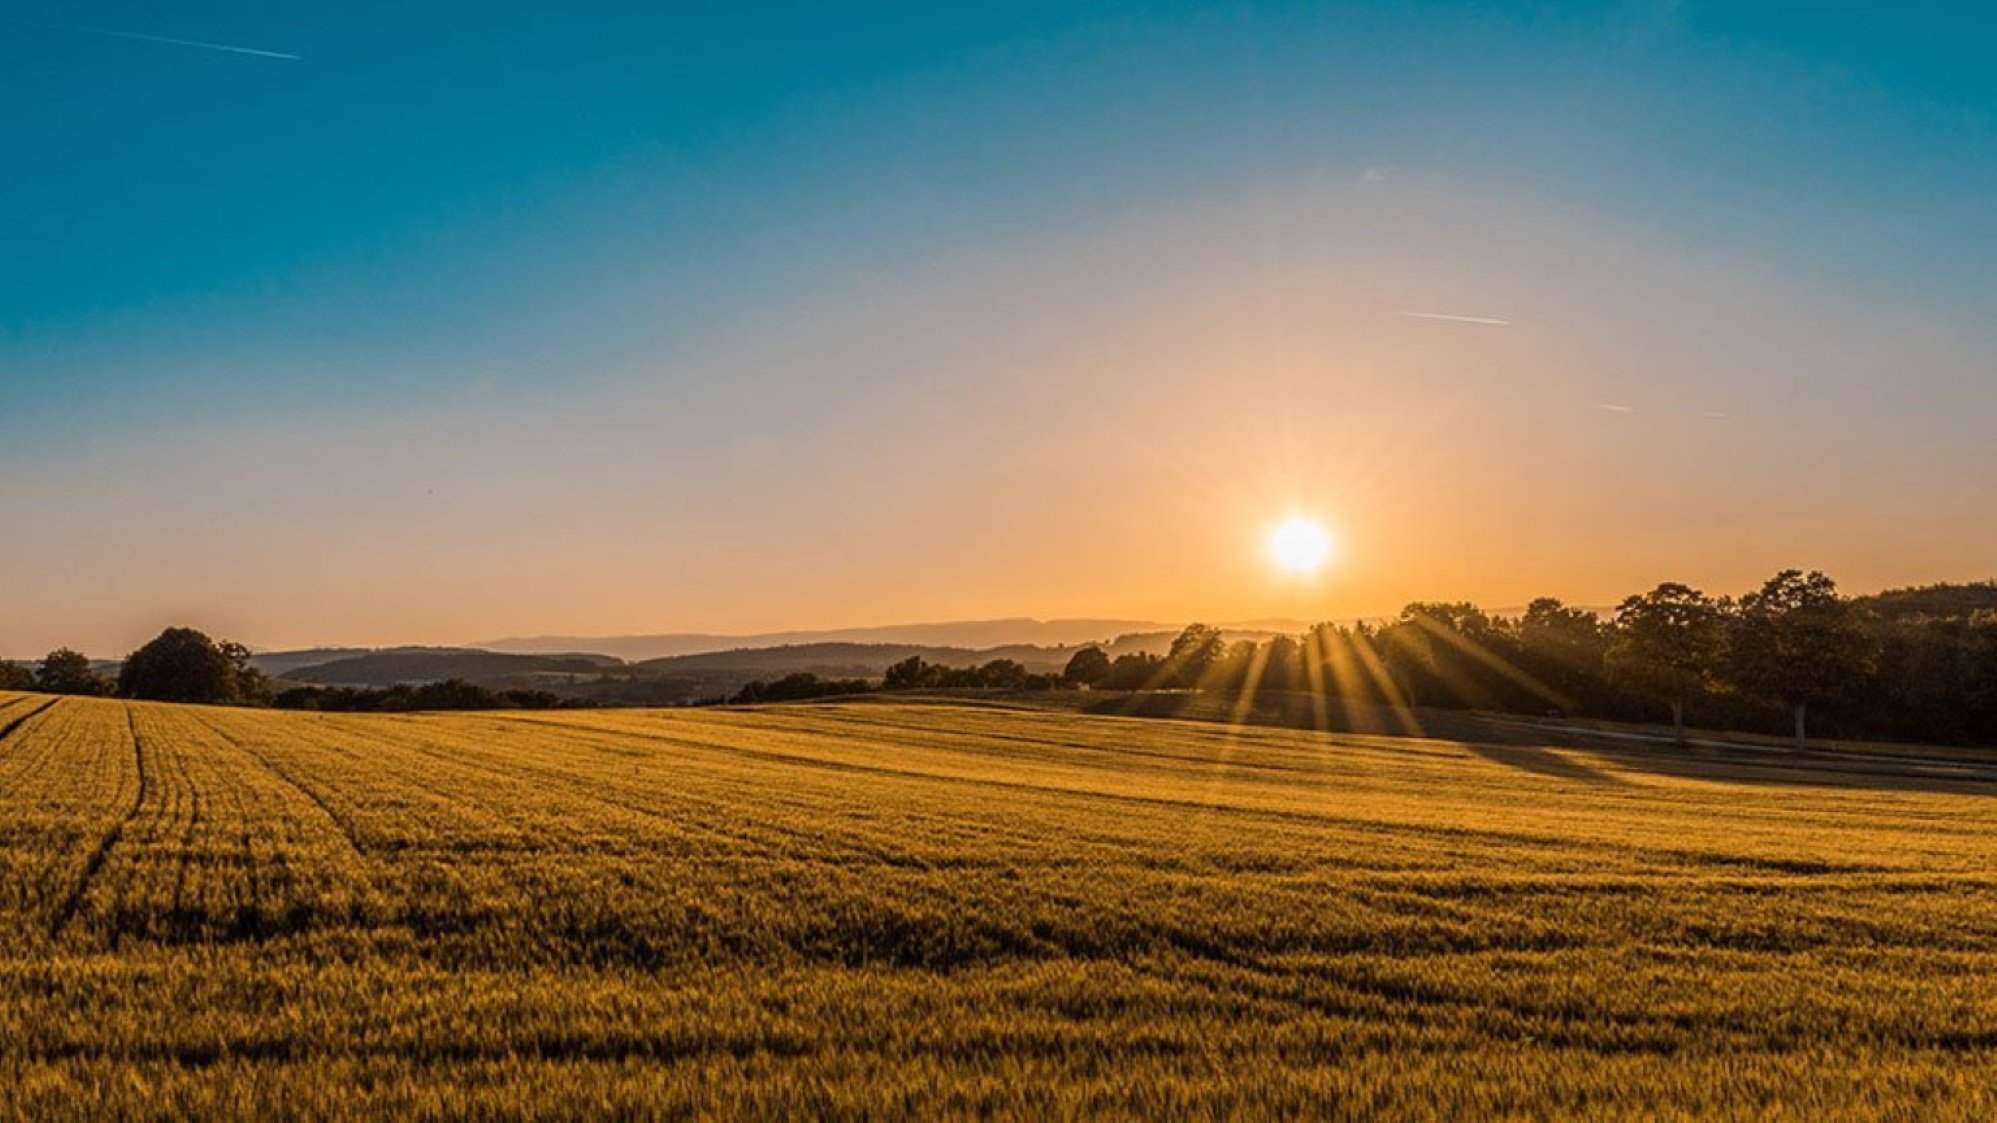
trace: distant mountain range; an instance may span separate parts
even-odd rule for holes
[[[379,687],[459,679],[499,688],[530,687],[612,702],[673,703],[731,693],[748,682],[804,671],[830,678],[877,678],[892,664],[913,655],[940,666],[965,666],[1009,658],[1036,672],[1059,671],[1078,647],[1099,643],[1113,656],[1132,651],[1163,652],[1181,626],[1141,620],[1015,618],[739,635],[679,633],[609,637],[557,636],[510,638],[459,647],[321,648],[256,653],[251,661],[274,680],[332,686]],[[1885,618],[1964,619],[1997,612],[1997,580],[1889,590],[1853,598],[1859,607]],[[1300,620],[1268,619],[1219,624],[1230,640],[1301,634],[1309,626]],[[99,672],[116,675],[118,660],[97,660]],[[1492,616],[1518,616],[1524,607],[1492,609]],[[1605,617],[1614,614],[1609,606],[1580,606]]]
[[[946,666],[966,666],[1010,658],[1037,672],[1060,671],[1078,647],[1015,645],[984,649],[902,644],[816,643],[705,652],[627,663],[613,656],[571,653],[534,655],[463,648],[402,648],[368,652],[339,652],[319,663],[310,659],[327,652],[258,654],[251,662],[284,683],[345,687],[380,687],[461,679],[494,688],[535,688],[605,700],[681,701],[731,693],[751,681],[806,671],[827,678],[879,678],[890,665],[912,656]],[[1130,635],[1109,650],[1163,650],[1173,632]]]
[[[965,667],[1008,658],[1035,672],[1059,672],[1078,648],[1097,643],[1114,656],[1133,651],[1164,652],[1179,628],[1142,621],[1075,620],[1071,621],[994,621],[747,636],[672,635],[613,638],[563,637],[495,642],[494,647],[405,647],[374,650],[329,648],[255,654],[251,661],[265,673],[286,683],[344,687],[380,687],[461,679],[492,688],[531,688],[607,702],[674,703],[731,694],[747,683],[806,671],[824,678],[879,678],[892,664],[914,656],[937,665]],[[1256,639],[1303,628],[1285,620],[1222,627],[1229,639]],[[677,653],[640,659],[624,656],[663,648]],[[507,645],[549,648],[545,653],[498,649]],[[987,642],[1030,634],[1038,642]],[[822,639],[826,636],[863,636],[859,639]],[[891,641],[891,636],[928,638]]]
[[[482,650],[527,654],[550,654],[581,651],[600,652],[632,662],[720,651],[798,646],[827,643],[912,645],[980,650],[1016,645],[1058,647],[1110,642],[1122,634],[1175,630],[1176,626],[1152,621],[1108,619],[1064,619],[1044,621],[1025,618],[742,634],[674,633],[606,637],[564,636],[510,637],[467,645]]]
[[[608,670],[627,666],[612,656],[570,653],[546,656],[532,656],[459,648],[427,648],[413,647],[367,651],[328,651],[261,654],[252,657],[252,663],[271,676],[297,682],[331,686],[374,687],[458,679],[477,682],[543,676],[566,678],[599,675]],[[333,657],[309,662],[311,656],[328,654]]]
[[[315,648],[293,651],[254,653],[250,662],[267,675],[288,678],[291,672],[320,665],[329,664],[339,660],[372,654],[375,649],[357,648]]]

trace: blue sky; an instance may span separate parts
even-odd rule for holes
[[[1827,302],[1931,327],[1951,360],[1877,375],[1899,394],[1931,377],[1934,418],[1911,396],[1900,416],[1826,415],[1860,440],[1902,439],[1987,402],[1962,384],[1992,364],[1980,327],[1997,293],[1997,75],[1984,56],[1997,22],[1968,6],[1639,3],[1620,5],[465,5],[21,4],[0,4],[0,75],[8,173],[0,178],[0,518],[33,524],[91,508],[95,524],[117,523],[139,499],[72,497],[61,512],[36,479],[209,463],[243,431],[308,433],[327,473],[364,472],[372,433],[419,418],[444,437],[468,414],[533,456],[588,457],[606,442],[581,416],[529,438],[537,418],[624,413],[636,393],[657,410],[656,440],[697,444],[725,428],[711,371],[841,297],[918,303],[967,258],[1052,246],[1040,267],[1064,275],[1060,249],[1176,210],[1244,216],[1271,268],[1313,270],[1272,216],[1295,220],[1298,183],[1384,183],[1423,199],[1514,201],[1494,220],[1592,228],[1591,267],[1640,242]],[[868,558],[852,550],[843,609],[823,589],[775,619],[747,609],[688,620],[681,604],[645,601],[624,629],[868,623],[898,602],[853,591]],[[813,400],[831,374],[794,354],[768,358],[756,400],[771,407],[757,439],[792,448],[822,438],[825,414],[780,403]],[[1408,241],[1361,251],[1434,264],[1434,294],[1530,315],[1530,299],[1450,284],[1455,250]],[[870,319],[878,335],[932,330],[989,348],[976,285],[919,325]],[[663,485],[728,491],[735,510],[772,506],[767,482],[689,480],[689,467],[633,456],[624,467]],[[1053,610],[1010,590],[911,603],[908,611],[997,614]],[[927,392],[857,344],[844,374],[887,401]],[[428,638],[487,619],[470,603],[456,615],[367,625],[355,639]],[[254,533],[194,494],[165,501],[212,532]],[[1199,594],[1185,588],[1117,609],[1142,614],[1202,610]],[[1655,562],[1732,579],[1722,547]],[[241,628],[290,637],[307,630],[276,609],[243,617]],[[299,471],[277,447],[237,466],[268,479]],[[1964,562],[1908,558],[1905,579],[1957,575]],[[293,54],[284,60],[130,37],[165,37]],[[189,584],[156,611],[225,605]],[[75,626],[108,645],[152,620]],[[479,477],[494,495],[533,486],[496,468]],[[1283,606],[1214,594],[1212,613]],[[90,599],[87,584],[49,587],[49,604]],[[358,519],[350,533],[395,536],[402,525]],[[174,547],[154,564],[192,566],[205,555]],[[42,639],[55,621],[22,615],[15,629]],[[1829,456],[1831,473],[1864,472],[1849,452]],[[489,623],[565,630],[566,617]],[[300,531],[300,556],[324,556],[324,541]],[[1358,268],[1332,241],[1321,265]],[[844,557],[840,544],[805,540],[794,547]],[[1086,298],[1042,318],[1086,317]],[[1784,387],[1798,370],[1752,372]],[[851,446],[877,437],[852,419]]]

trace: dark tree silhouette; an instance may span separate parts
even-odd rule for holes
[[[746,685],[728,700],[735,704],[749,704],[800,700],[837,695],[867,693],[875,688],[865,680],[827,680],[809,672],[795,672],[773,682],[754,681]]]
[[[1072,685],[1093,686],[1103,681],[1110,671],[1111,661],[1101,647],[1091,645],[1077,650],[1069,659],[1062,673],[1062,679]]]
[[[1414,602],[1403,608],[1400,619],[1406,622],[1422,621],[1474,640],[1488,640],[1496,630],[1496,621],[1472,602]]]
[[[1009,659],[994,659],[976,668],[977,685],[982,687],[1004,689],[1024,689],[1032,677],[1025,667],[1017,661]]]
[[[395,713],[446,710],[483,710],[588,708],[592,703],[577,699],[564,699],[545,691],[521,689],[494,691],[460,679],[452,679],[415,686],[401,685],[378,689],[361,689],[313,686],[294,687],[277,694],[271,703],[281,709],[339,712],[380,712]]]
[[[33,690],[35,686],[35,676],[29,669],[9,661],[0,661],[0,690],[23,691]]]
[[[1262,655],[1261,645],[1251,640],[1243,639],[1224,645],[1222,654],[1209,668],[1198,684],[1207,688],[1234,691],[1246,690],[1251,684],[1251,679],[1258,673]]]
[[[1675,741],[1684,742],[1683,716],[1685,700],[1709,686],[1720,669],[1725,642],[1724,617],[1721,607],[1700,591],[1679,583],[1662,583],[1650,592],[1626,598],[1619,606],[1614,626],[1615,635],[1605,658],[1609,672],[1642,693],[1670,703]]]
[[[1306,684],[1302,656],[1302,646],[1295,638],[1277,635],[1261,648],[1259,676],[1254,685],[1259,692],[1288,692],[1304,689]]]
[[[1394,704],[1403,698],[1391,672],[1381,660],[1378,630],[1363,622],[1351,627],[1326,622],[1315,625],[1305,637],[1299,662],[1302,688],[1330,695],[1381,705]]]
[[[1601,697],[1610,632],[1593,612],[1565,606],[1559,600],[1548,597],[1532,601],[1517,622],[1516,635],[1520,658],[1526,670],[1564,695],[1569,706],[1583,706]]]
[[[887,668],[882,686],[883,690],[901,690],[916,689],[935,685],[938,669],[928,664],[918,655],[912,655]]]
[[[189,628],[170,627],[126,659],[119,677],[119,692],[128,698],[185,703],[233,704],[243,700],[237,665],[230,652],[202,632]]]
[[[1730,665],[1734,681],[1749,691],[1793,707],[1795,737],[1799,747],[1807,742],[1806,707],[1857,687],[1872,668],[1876,645],[1860,626],[1849,601],[1839,595],[1834,582],[1821,572],[1787,569],[1773,576],[1757,591],[1743,597],[1730,626]]]
[[[1123,690],[1137,690],[1154,689],[1162,684],[1162,661],[1159,656],[1146,652],[1127,652],[1116,657],[1100,684],[1104,689]]]
[[[230,641],[223,641],[217,644],[234,667],[239,702],[248,705],[268,705],[271,700],[271,689],[267,676],[252,663],[253,653],[244,645]]]
[[[108,693],[109,682],[94,670],[88,657],[72,649],[58,648],[44,657],[34,675],[36,689],[45,693],[96,696]]]
[[[1219,629],[1204,624],[1194,623],[1186,626],[1172,642],[1165,660],[1169,671],[1170,683],[1181,688],[1190,689],[1200,686],[1209,669],[1225,655],[1226,646]]]
[[[1382,630],[1369,639],[1377,648],[1381,667],[1402,696],[1400,700],[1410,707],[1419,705],[1425,696],[1424,685],[1436,679],[1438,663],[1432,635],[1413,620],[1405,620]]]

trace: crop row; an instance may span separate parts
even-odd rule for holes
[[[1765,776],[1724,761],[1307,733],[965,706],[862,704],[736,710],[386,716],[283,713],[1,696],[0,832],[0,1087],[0,1112],[84,1104],[106,1113],[259,1115],[281,1105],[323,1115],[608,1110],[889,1116],[947,1111],[1192,1113],[1663,1114],[1800,1103],[1796,1116],[1889,1113],[1919,1096],[1932,1115],[1977,1114],[1997,1080],[1997,808],[1975,787],[1796,773]]]

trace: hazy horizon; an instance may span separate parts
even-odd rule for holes
[[[1415,600],[1608,604],[1668,579],[1737,594],[1787,566],[1827,570],[1849,592],[1995,577],[1997,302],[1997,80],[1980,58],[1991,19],[1944,8],[1882,16],[1757,5],[1630,3],[1570,16],[1459,6],[1051,6],[919,12],[488,12],[479,19],[358,4],[321,12],[107,3],[67,24],[0,22],[0,89],[17,108],[16,174],[0,182],[0,584],[0,651],[121,653],[176,622],[269,648],[469,642],[506,636],[772,632],[1030,616],[1179,620],[1382,617]],[[1269,565],[1265,529],[1299,511],[1324,521],[1337,552],[1308,578]]]
[[[273,644],[218,632],[215,638],[240,642],[258,654],[316,650],[467,649],[535,653],[616,654],[618,644],[660,639],[715,640],[723,646],[695,646],[673,650],[673,654],[721,650],[735,642],[775,645],[822,642],[952,646],[976,650],[1014,646],[1073,647],[1110,641],[1131,633],[1176,631],[1192,624],[1209,625],[1233,632],[1300,634],[1323,622],[1344,626],[1391,623],[1416,601],[1432,603],[1462,602],[1466,597],[1420,597],[1390,609],[1340,616],[1231,618],[1217,616],[1189,617],[1181,620],[1027,615],[833,624],[760,630],[650,629],[588,633],[550,632],[454,637],[411,637],[375,643],[353,643],[307,639]],[[136,639],[124,648],[82,650],[93,659],[118,660],[165,627],[205,627],[198,619],[173,619],[140,631]],[[1052,638],[949,638],[950,633],[1004,626],[1007,633],[1038,631]],[[1617,601],[1589,602],[1553,596],[1567,607],[1592,613],[1606,621],[1615,618]],[[1489,615],[1515,619],[1527,609],[1529,600],[1502,603],[1470,601]],[[1860,597],[1917,586],[1897,584],[1875,588],[1841,587],[1846,596]],[[44,653],[0,650],[0,660],[29,663]],[[1997,584],[1997,578],[1985,577],[1927,584]],[[1703,589],[1715,597],[1737,596],[1748,589]],[[1080,625],[1106,625],[1105,629],[1087,630]]]

